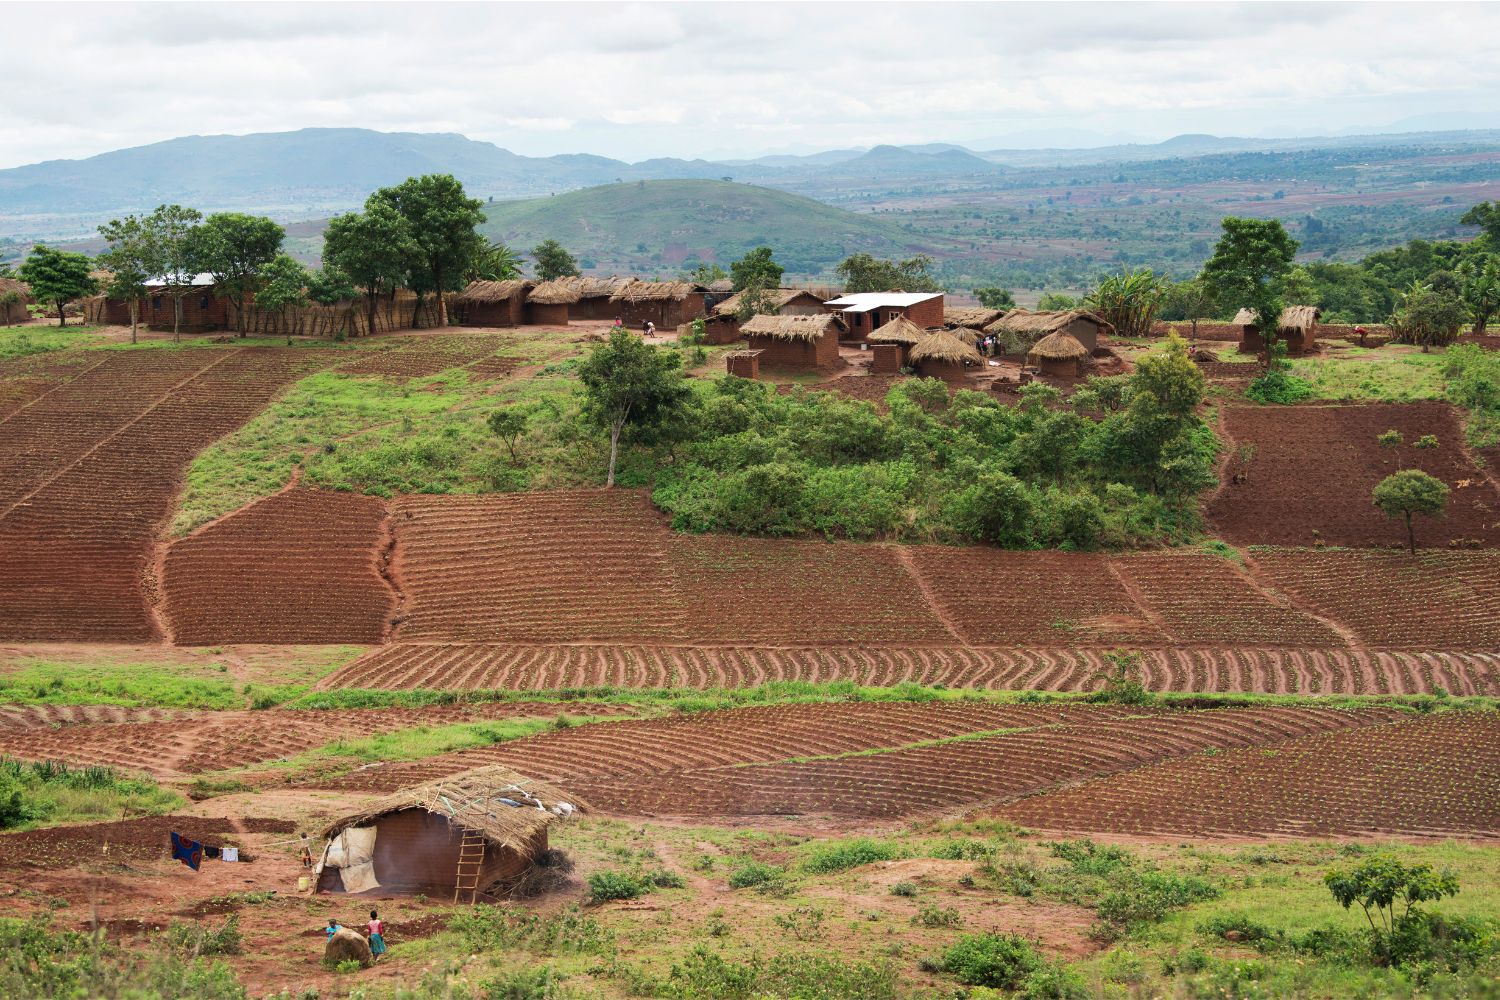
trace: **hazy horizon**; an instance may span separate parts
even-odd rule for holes
[[[0,167],[83,157],[181,136],[289,131],[309,127],[356,127],[388,132],[455,132],[527,155],[590,153],[634,161],[663,156],[735,159],[842,148],[950,142],[975,148],[1156,142],[1183,133],[1276,137],[1500,127],[1500,59],[1478,39],[1500,37],[1500,6],[1473,4],[697,4],[606,4],[222,4],[6,5],[13,36],[28,40],[0,65]]]

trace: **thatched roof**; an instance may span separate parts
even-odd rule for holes
[[[513,279],[512,280],[494,281],[477,280],[470,283],[460,292],[455,301],[470,304],[489,304],[508,300],[530,288],[534,282],[525,280]]]
[[[831,328],[838,329],[841,325],[833,314],[811,315],[756,315],[741,325],[740,334],[747,336],[763,336],[785,340],[815,341],[821,337]]]
[[[715,294],[726,294],[733,291],[733,281],[729,278],[720,278],[711,282],[706,286],[706,290]]]
[[[627,283],[614,292],[610,301],[629,303],[652,301],[681,301],[689,295],[702,290],[701,286],[691,282],[664,282],[646,281],[637,279]]]
[[[1059,331],[1042,338],[1029,350],[1027,356],[1029,361],[1052,360],[1079,360],[1090,356],[1088,349],[1070,334]]]
[[[1005,310],[982,307],[944,307],[944,324],[951,327],[962,327],[981,330],[1002,317]]]
[[[420,808],[482,835],[493,844],[531,857],[535,836],[560,817],[554,810],[562,803],[569,803],[574,811],[581,808],[575,799],[547,783],[526,777],[506,767],[497,765],[463,772],[394,793],[361,812],[338,819],[325,828],[323,836],[330,839],[346,828],[371,825],[389,814]],[[537,808],[537,799],[547,808]],[[511,806],[503,798],[520,804]]]
[[[536,285],[529,293],[527,301],[543,305],[572,304],[577,302],[583,297],[575,283],[559,278]]]
[[[800,296],[806,295],[823,300],[816,293],[803,289],[776,288],[763,290],[761,300],[767,307],[778,310],[785,306]],[[736,313],[747,291],[736,293],[714,307],[714,311],[719,314]]]
[[[933,331],[924,334],[920,341],[912,348],[909,357],[912,362],[931,361],[958,363],[966,361],[981,362],[983,358],[973,344],[956,336],[948,331]]]
[[[31,290],[29,285],[17,279],[0,277],[0,297],[13,292],[17,293],[24,300],[31,298]]]
[[[1313,328],[1321,314],[1319,307],[1304,305],[1289,305],[1284,308],[1279,319],[1278,332],[1286,332],[1305,333]],[[1255,314],[1248,308],[1240,309],[1231,321],[1232,325],[1245,326],[1254,325],[1256,321]]]
[[[608,298],[636,279],[624,277],[568,276],[555,279],[547,284],[556,284],[576,292],[580,299],[601,298]]]
[[[913,345],[919,343],[927,333],[904,315],[898,315],[897,317],[873,331],[867,339],[872,343],[891,343]]]
[[[1096,324],[1101,332],[1114,333],[1113,326],[1095,313],[1081,309],[1062,311],[1033,311],[1022,309],[1008,311],[1004,316],[985,327],[986,332],[995,333],[1008,332],[1014,334],[1032,335],[1038,338],[1065,328],[1077,320],[1082,319]]]

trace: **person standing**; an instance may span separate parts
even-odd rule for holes
[[[377,959],[386,952],[387,948],[383,936],[384,923],[373,908],[370,912],[370,919],[367,924],[368,940],[372,955]]]

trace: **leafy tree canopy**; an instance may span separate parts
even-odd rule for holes
[[[924,254],[897,262],[876,258],[867,253],[858,253],[847,258],[836,267],[837,274],[841,275],[846,293],[893,291],[920,292],[938,292],[943,290],[930,273],[934,259]]]
[[[53,304],[57,311],[60,326],[66,323],[64,309],[67,303],[97,293],[97,283],[90,273],[94,262],[84,254],[57,250],[42,244],[36,244],[18,270],[18,277],[30,286],[33,295],[40,301]]]
[[[1413,516],[1418,514],[1431,517],[1442,516],[1450,490],[1444,483],[1419,469],[1403,469],[1385,478],[1373,490],[1373,504],[1390,518],[1403,517],[1407,528],[1410,552],[1415,555],[1416,547],[1413,525]]]
[[[366,213],[377,202],[388,203],[407,222],[409,238],[401,243],[407,259],[407,285],[416,292],[431,291],[439,295],[438,325],[446,325],[446,306],[443,293],[459,289],[475,258],[485,252],[488,245],[476,228],[486,220],[480,200],[468,198],[461,182],[450,174],[430,174],[407,179],[397,186],[378,190],[366,200]]]
[[[626,330],[616,328],[607,341],[594,347],[577,372],[585,390],[585,415],[609,432],[611,446],[607,485],[614,485],[620,435],[627,426],[647,429],[665,420],[680,406],[690,390],[684,383],[680,354],[653,347]]]
[[[239,334],[245,336],[245,306],[248,298],[259,286],[261,269],[271,262],[280,250],[285,234],[282,227],[270,219],[241,213],[213,213],[191,232],[188,251],[199,267],[213,275],[217,292],[236,304]]]
[[[336,216],[331,220],[325,233],[324,254],[325,264],[348,276],[365,294],[368,331],[373,333],[375,326],[376,298],[382,291],[393,290],[399,286],[406,272],[407,263],[417,251],[408,222],[389,201],[373,198],[367,201],[365,211]]]
[[[973,293],[983,307],[990,309],[1007,309],[1014,308],[1017,304],[1010,289],[999,287],[978,287],[973,289]]]
[[[765,289],[779,287],[784,273],[784,268],[773,260],[773,249],[764,245],[747,252],[744,257],[732,263],[729,269],[734,291],[738,292],[753,287]]]
[[[491,242],[473,259],[465,276],[465,283],[476,280],[495,281],[511,280],[522,277],[522,258],[502,242]]]
[[[543,281],[550,281],[556,278],[581,275],[577,260],[556,239],[547,239],[531,250],[536,263],[536,277]]]
[[[1289,236],[1279,220],[1227,217],[1220,222],[1224,232],[1200,275],[1226,308],[1248,308],[1257,316],[1257,330],[1268,342],[1274,340],[1283,306],[1283,293],[1299,244]]]

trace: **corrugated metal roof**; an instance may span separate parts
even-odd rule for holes
[[[214,278],[211,273],[205,272],[192,276],[186,286],[190,287],[207,287],[215,284]],[[163,287],[172,283],[164,275],[146,279],[142,284],[148,287]]]
[[[941,297],[943,293],[872,292],[850,294],[825,302],[825,306],[840,307],[847,312],[864,312],[879,308],[905,308],[936,297]]]

